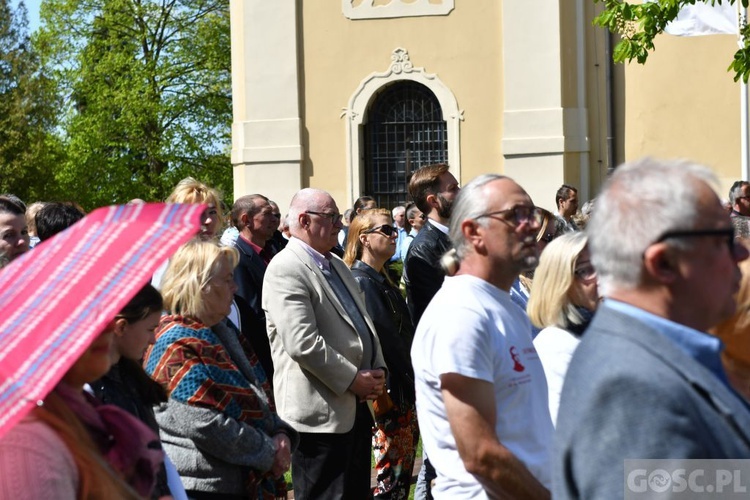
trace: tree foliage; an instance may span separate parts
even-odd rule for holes
[[[60,129],[67,156],[55,175],[62,188],[87,207],[126,201],[136,197],[154,200],[164,199],[180,178],[191,175],[226,192],[231,189],[232,172],[228,154],[231,119],[229,0],[44,0],[41,9],[42,27],[34,39],[46,68],[53,74],[64,102],[60,109]]]
[[[56,191],[52,172],[60,157],[60,145],[50,133],[54,125],[57,106],[51,81],[41,71],[39,61],[30,43],[28,32],[28,24],[25,5],[22,1],[15,9],[11,8],[9,0],[0,0],[0,193],[12,193],[26,200],[48,199],[55,196]]]
[[[613,55],[615,62],[631,61],[635,59],[640,65],[646,62],[649,52],[654,50],[654,40],[657,35],[663,32],[669,22],[674,20],[683,7],[697,3],[722,4],[722,0],[657,0],[650,2],[639,3],[622,0],[594,0],[595,3],[603,3],[605,8],[594,20],[594,24],[607,28],[613,33],[619,34],[621,38],[614,48]],[[750,28],[744,19],[739,30],[743,41],[727,70],[735,72],[734,80],[738,81],[741,77],[746,84],[750,75]],[[735,4],[739,2],[746,9],[750,0],[723,0],[723,3]]]

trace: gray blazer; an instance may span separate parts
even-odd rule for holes
[[[680,458],[699,459],[750,458],[750,412],[738,396],[713,374],[666,337],[629,316],[608,308],[605,303],[599,309],[570,363],[563,388],[557,423],[553,469],[553,497],[563,499],[615,499],[624,497],[624,459]]]
[[[274,375],[274,389],[278,415],[300,432],[317,433],[345,433],[353,428],[358,398],[348,388],[356,376],[363,357],[362,342],[349,316],[321,271],[306,250],[297,244],[291,242],[285,249],[275,256],[267,268],[264,279],[263,308],[266,312],[267,328],[275,370]],[[373,367],[386,367],[374,325],[367,314],[362,293],[345,264],[337,257],[333,256],[330,261],[354,299],[372,334],[373,342]]]

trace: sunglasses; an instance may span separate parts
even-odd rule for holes
[[[364,234],[370,234],[376,232],[380,233],[388,237],[392,236],[396,231],[394,227],[390,225],[385,224],[380,226],[364,231]]]
[[[524,223],[539,226],[543,219],[543,213],[541,208],[533,206],[521,205],[517,205],[509,209],[479,215],[474,219],[487,218],[492,218],[501,221],[514,227],[517,227]],[[501,215],[504,217],[497,217]]]

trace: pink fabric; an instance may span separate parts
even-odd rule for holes
[[[135,205],[104,207],[96,210],[71,227],[38,245],[37,252],[27,252],[0,271],[0,395],[0,436],[18,422],[55,387],[62,377],[96,337],[120,310],[148,280],[156,268],[200,229],[200,213],[206,206],[198,204],[141,204]]]
[[[87,428],[109,464],[123,475],[128,483],[142,496],[149,496],[156,482],[156,476],[164,459],[164,454],[159,443],[157,435],[147,426],[139,420],[125,411],[113,405],[102,405],[92,398],[89,401],[84,393],[61,383],[56,387],[55,392],[61,397]]]
[[[29,500],[40,499],[75,500],[79,482],[78,473],[73,457],[57,434],[43,422],[28,417],[0,438],[0,500]]]

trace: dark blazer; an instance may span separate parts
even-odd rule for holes
[[[413,323],[416,326],[428,304],[440,288],[444,280],[445,274],[440,264],[440,259],[451,247],[451,242],[447,235],[438,229],[428,220],[411,243],[407,253],[403,275],[407,293],[407,300]]]
[[[408,308],[399,290],[387,282],[384,276],[368,265],[360,261],[355,261],[350,269],[355,280],[364,294],[367,311],[375,326],[382,349],[384,358],[389,370],[388,375],[388,386],[393,400],[397,402],[403,400],[410,404],[415,404],[414,374],[410,354],[414,331]]]
[[[274,370],[269,341],[266,331],[265,315],[260,316],[252,310],[242,297],[235,295],[234,300],[240,320],[240,325],[235,325],[250,343],[258,359],[266,374],[270,385],[273,387],[273,376]],[[229,322],[229,318],[225,318],[225,322]]]
[[[234,243],[240,254],[240,259],[238,264],[234,271],[234,279],[238,287],[236,294],[240,296],[250,307],[258,317],[265,321],[265,316],[262,307],[262,289],[264,276],[267,266],[261,256],[256,253],[249,243],[248,244],[240,235]]]
[[[599,309],[570,362],[562,392],[557,424],[555,450],[553,460],[553,497],[563,499],[615,499],[624,497],[624,460],[662,458],[707,459],[750,458],[750,414],[747,407],[726,384],[664,335],[631,317],[607,307],[605,302]]]

